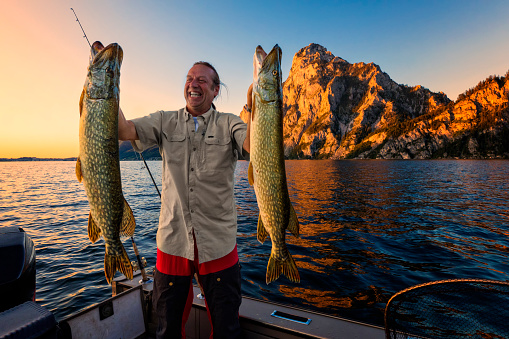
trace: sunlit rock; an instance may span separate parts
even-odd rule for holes
[[[509,85],[505,77],[491,77],[461,95],[454,103],[442,92],[435,93],[419,85],[412,87],[396,83],[374,63],[350,63],[334,55],[324,47],[317,44],[311,44],[296,52],[289,75],[283,86],[284,138],[285,155],[289,158],[336,159],[350,158],[403,159],[509,157],[509,131],[508,95]],[[246,120],[245,113],[241,112],[241,117]]]

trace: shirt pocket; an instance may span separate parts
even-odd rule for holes
[[[163,132],[166,142],[164,146],[165,152],[169,163],[181,164],[184,162],[186,141],[186,136],[183,134],[174,134],[168,135],[167,133]]]
[[[203,169],[213,171],[217,169],[225,168],[230,167],[232,163],[233,151],[232,153],[231,136],[217,137],[206,136],[205,139],[204,155],[203,159],[204,159]]]

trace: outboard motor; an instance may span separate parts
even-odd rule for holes
[[[1,227],[0,233],[0,338],[17,339],[31,338],[46,339],[59,339],[59,329],[54,315],[43,307],[35,303],[36,280],[35,253],[34,243],[21,227]]]
[[[34,243],[21,227],[2,227],[0,231],[0,312],[1,312],[27,301],[35,301],[36,278],[35,255]]]

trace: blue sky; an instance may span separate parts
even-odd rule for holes
[[[215,104],[219,110],[238,114],[246,100],[246,91],[252,79],[252,56],[258,43],[269,51],[277,42],[283,51],[283,73],[286,80],[295,52],[311,43],[317,43],[350,63],[374,62],[396,82],[413,86],[421,85],[433,91],[444,91],[452,100],[490,75],[504,75],[509,69],[509,1],[275,1],[195,1],[191,2],[150,0],[144,1],[124,0],[92,1],[58,0],[50,1],[21,0],[1,2],[0,7],[0,42],[3,47],[0,59],[0,71],[3,75],[0,85],[0,141],[4,146],[0,150],[0,157],[35,156],[76,156],[78,148],[78,101],[85,78],[89,49],[70,8],[74,8],[91,42],[99,40],[105,43],[118,42],[124,50],[121,81],[121,107],[129,119],[162,109],[173,110],[184,106],[183,89],[185,75],[195,61],[204,60],[213,63],[227,87]]]

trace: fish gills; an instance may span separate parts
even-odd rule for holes
[[[129,279],[133,279],[133,272],[132,265],[121,241],[120,236],[132,237],[135,229],[135,222],[132,210],[123,196],[121,184],[119,157],[118,129],[119,91],[120,66],[122,62],[123,52],[120,46],[114,43],[109,45],[103,49],[99,42],[95,42],[92,47],[87,76],[80,100],[79,155],[76,166],[76,174],[79,181],[83,182],[90,206],[90,211],[88,223],[88,235],[92,243],[96,242],[102,234],[105,244],[104,270],[107,282],[111,283],[117,269]]]
[[[269,235],[272,243],[271,253],[267,267],[266,282],[268,284],[277,279],[283,273],[291,282],[301,282],[297,267],[286,245],[285,236],[287,228],[294,236],[299,237],[299,224],[297,216],[290,201],[287,185],[284,158],[281,65],[281,50],[277,44],[267,56],[261,45],[257,47],[254,57],[253,98],[250,133],[250,160],[248,172],[249,183],[254,186],[260,212],[258,221],[257,238],[262,244]]]

